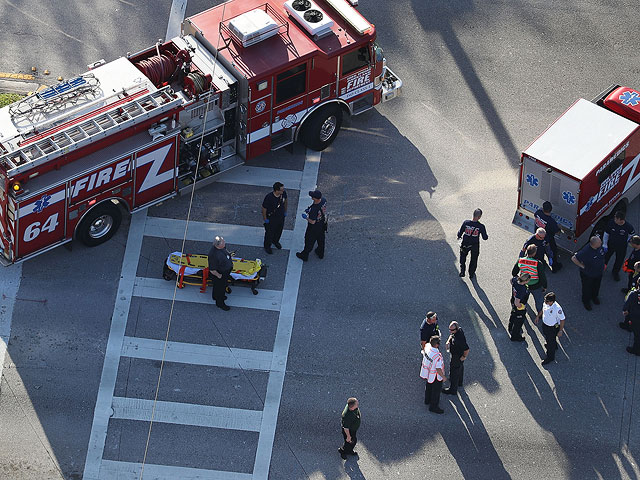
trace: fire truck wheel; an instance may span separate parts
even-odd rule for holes
[[[337,135],[341,127],[342,121],[342,111],[339,105],[327,105],[314,112],[310,118],[304,124],[301,133],[301,139],[303,144],[309,148],[317,151],[321,151],[328,147],[333,141]]]
[[[77,237],[81,242],[90,247],[99,245],[110,239],[118,229],[122,220],[122,213],[116,205],[110,202],[106,202],[97,206],[86,214],[77,230]]]

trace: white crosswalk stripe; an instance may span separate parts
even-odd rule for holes
[[[191,404],[162,401],[157,401],[154,414],[154,422],[179,424],[206,427],[259,432],[262,411]],[[114,397],[112,402],[113,414],[111,418],[142,421],[150,421],[154,403],[153,400],[125,397]]]
[[[239,286],[233,289],[226,302],[232,307],[279,312],[273,351],[265,351],[169,341],[127,336],[125,332],[132,297],[170,301],[176,292],[176,301],[213,305],[210,288],[203,294],[196,285],[175,291],[175,282],[162,279],[135,276],[144,236],[179,240],[184,237],[186,222],[182,220],[147,217],[145,212],[133,215],[123,265],[96,405],[83,478],[87,480],[108,479],[139,479],[143,466],[139,463],[102,459],[110,418],[123,420],[149,422],[153,415],[153,422],[252,432],[259,432],[253,473],[211,470],[167,465],[145,464],[143,479],[264,480],[268,478],[270,464],[302,269],[302,264],[292,253],[301,246],[305,222],[300,219],[307,197],[301,194],[295,214],[294,231],[283,231],[281,242],[290,249],[283,290],[258,289],[258,295],[253,295],[250,289]],[[263,410],[255,410],[163,401],[155,401],[147,399],[113,396],[121,357],[196,365],[268,372],[268,378]],[[268,187],[277,181],[283,182],[288,189],[314,190],[321,154],[314,153],[307,156],[303,172],[297,171],[241,166],[220,176],[220,182]],[[223,235],[230,245],[263,246],[264,228],[190,221],[186,239],[210,243],[213,235]]]
[[[249,473],[209,470],[193,468],[151,464],[145,464],[144,469],[144,480],[151,480],[250,480],[254,477]],[[137,463],[108,460],[103,460],[100,472],[100,480],[140,480],[141,468],[141,464]]]
[[[259,295],[253,295],[249,288],[239,286],[233,289],[233,295],[230,295],[226,303],[231,306],[264,310],[279,311],[282,297],[282,291],[275,290],[259,289]],[[133,292],[134,296],[164,300],[172,300],[174,292],[175,283],[167,281],[161,278],[136,277]],[[185,288],[176,290],[176,301],[195,303],[213,304],[211,293],[211,287],[209,287],[205,293],[201,293],[199,288],[192,286],[185,286]]]
[[[264,228],[239,225],[235,225],[190,221],[187,236],[187,240],[211,243],[212,239],[217,235],[223,236],[228,244],[234,245],[255,246],[263,247],[264,232]],[[183,220],[177,220],[165,218],[152,217],[147,219],[144,235],[155,237],[177,239],[183,240],[186,222]],[[292,231],[288,230],[284,230],[281,239],[281,243],[289,245],[292,238]]]
[[[169,341],[166,346],[165,361],[170,362],[222,367],[227,368],[238,368],[249,370],[267,371],[271,369],[272,352],[205,345],[181,343]],[[165,341],[135,337],[125,337],[123,342],[122,355],[131,358],[158,360],[162,360]]]
[[[260,167],[254,167],[242,165],[220,175],[218,181],[225,183],[229,183],[267,187],[272,187],[275,182],[282,182],[287,189],[300,189],[303,172],[299,171],[288,170]]]

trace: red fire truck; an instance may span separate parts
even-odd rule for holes
[[[119,227],[123,211],[133,212],[214,180],[217,175],[257,156],[300,140],[309,148],[321,150],[331,144],[340,129],[343,115],[356,115],[400,94],[402,82],[387,66],[381,48],[375,43],[376,29],[346,0],[232,0],[184,20],[181,35],[132,55],[90,65],[87,73],[40,91],[0,110],[0,262],[7,266],[76,239],[92,247],[109,239]]]
[[[553,204],[552,215],[557,222],[561,230],[556,236],[557,245],[568,251],[574,251],[586,242],[591,235],[602,233],[611,214],[618,210],[626,210],[628,203],[640,194],[640,169],[638,165],[640,158],[640,93],[630,88],[614,85],[590,102],[580,98],[522,153],[518,193],[518,206],[512,224],[533,233],[537,227],[534,215],[546,200]]]

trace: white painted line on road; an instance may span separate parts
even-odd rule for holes
[[[268,187],[272,187],[275,182],[279,182],[283,183],[286,189],[300,189],[301,181],[303,172],[294,170],[247,166],[243,165],[235,168],[225,173],[219,174],[218,181],[225,183],[229,183]]]
[[[117,293],[107,345],[104,363],[98,392],[85,464],[83,480],[95,480],[99,478],[100,469],[111,411],[111,405],[115,387],[119,362],[130,306],[142,244],[146,213],[146,209],[132,215]]]
[[[279,311],[282,298],[282,291],[274,290],[258,289],[259,295],[253,295],[249,287],[235,286],[231,294],[228,294],[227,304],[233,307],[247,308],[264,310]],[[133,287],[133,296],[171,301],[174,293],[175,282],[159,278],[136,277],[135,283]],[[183,289],[178,289],[176,293],[176,301],[195,303],[211,304],[214,309],[210,286],[205,293],[200,293],[200,289],[195,286],[187,286]]]
[[[172,402],[157,401],[155,407],[154,422],[167,423],[185,425],[257,432],[260,428],[263,411]],[[113,418],[119,419],[151,422],[151,415],[154,404],[154,400],[124,397],[113,397]]]
[[[262,247],[264,239],[264,227],[258,227],[190,221],[186,240],[211,243],[216,235],[221,235],[230,246],[237,245]],[[145,229],[145,235],[149,236],[182,240],[184,235],[186,221],[182,220],[156,217],[148,217]],[[288,245],[292,237],[292,230],[284,230],[282,234],[282,243]],[[207,252],[187,252],[207,254]]]
[[[165,39],[167,41],[181,34],[181,25],[185,15],[187,4],[187,0],[173,0],[170,12]]]
[[[282,300],[273,351],[273,359],[268,382],[253,472],[253,478],[257,480],[268,480],[273,445],[286,368],[287,359],[294,322],[303,262],[295,256],[296,246],[301,250],[304,242],[304,232],[307,222],[300,217],[303,211],[312,202],[307,195],[300,194],[299,199],[293,233],[292,245],[288,261],[284,286],[282,293]],[[308,150],[302,177],[300,190],[304,193],[315,189],[317,180],[321,156],[320,152],[313,152]]]
[[[144,469],[144,480],[252,480],[252,475],[247,473],[222,471],[152,464],[146,463]],[[109,460],[103,460],[100,474],[100,478],[104,480],[140,480],[140,475],[142,472],[140,463],[125,462]]]
[[[7,267],[0,267],[3,268],[0,278],[0,292],[1,296],[0,307],[0,385],[2,376],[6,352],[10,337],[13,312],[17,295],[19,290],[22,272],[22,263],[18,263]]]
[[[271,368],[272,352],[196,344],[185,343],[169,341],[166,348],[165,361],[170,362],[231,368],[250,370],[267,371]],[[124,337],[122,356],[133,358],[155,360],[161,360],[163,355],[164,341],[137,337]]]

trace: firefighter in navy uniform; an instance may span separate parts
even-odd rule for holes
[[[535,213],[534,218],[536,227],[545,229],[547,237],[546,236],[552,255],[553,261],[551,267],[553,273],[557,272],[562,268],[562,264],[559,260],[558,250],[555,238],[556,233],[558,233],[560,229],[555,219],[551,216],[552,208],[553,208],[551,202],[545,201],[542,206],[542,209],[538,209]]]
[[[304,261],[308,261],[308,256],[317,241],[317,247],[315,250],[316,255],[321,259],[324,257],[325,249],[326,215],[326,200],[318,190],[309,191],[309,196],[313,199],[313,203],[305,211],[301,216],[308,222],[305,234],[305,244],[304,248],[301,252],[297,252],[295,256]]]
[[[629,295],[623,307],[623,314],[625,317],[625,323],[630,323],[630,328],[634,335],[634,342],[632,347],[626,347],[627,352],[640,356],[640,290],[633,290]]]
[[[266,195],[262,204],[262,213],[265,231],[264,242],[264,250],[269,254],[273,253],[270,245],[274,245],[278,250],[283,247],[279,242],[283,229],[288,205],[287,194],[282,183],[276,181],[273,186],[273,191]]]
[[[627,288],[622,288],[621,291],[626,294],[634,287],[635,264],[640,261],[640,236],[636,235],[631,236],[630,244],[632,248],[630,255],[624,263],[623,268],[624,272],[628,274],[628,279]]]
[[[623,264],[626,253],[627,244],[635,233],[634,227],[625,220],[626,214],[622,211],[617,211],[612,219],[610,219],[604,232],[603,241],[603,247],[606,251],[605,258],[605,264],[608,264],[611,257],[615,254],[616,258],[612,270],[612,275],[615,281],[620,281],[619,272]]]
[[[464,278],[466,267],[466,259],[469,252],[471,253],[471,257],[469,265],[469,278],[473,280],[477,266],[477,260],[479,255],[480,235],[486,241],[488,237],[485,226],[479,222],[482,215],[482,210],[478,208],[473,212],[473,220],[465,220],[462,224],[457,234],[458,240],[462,239],[460,250],[460,271],[459,276]]]

